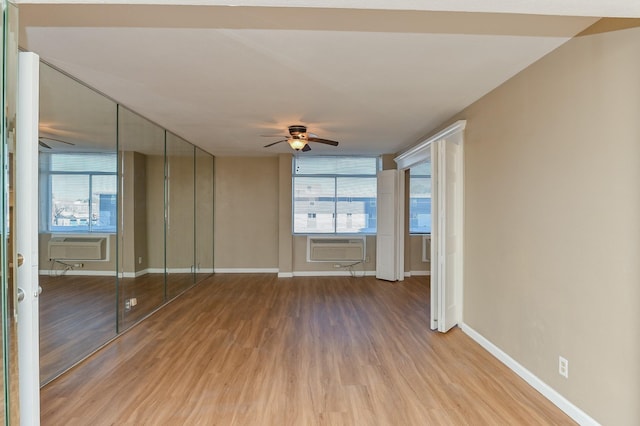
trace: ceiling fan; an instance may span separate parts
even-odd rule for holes
[[[47,141],[61,143],[73,146],[75,146],[75,144],[71,142],[61,140],[42,136],[39,136],[38,141],[39,145],[44,148],[47,149],[52,149],[52,147],[44,141]]]
[[[266,145],[264,147],[269,147],[282,142],[288,142],[293,150],[305,152],[312,150],[311,149],[307,142],[316,142],[338,147],[339,142],[327,139],[319,138],[316,134],[307,132],[307,127],[303,125],[293,125],[288,127],[289,134],[286,138]]]

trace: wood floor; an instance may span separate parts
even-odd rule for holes
[[[96,276],[40,276],[39,281],[43,290],[39,300],[40,336],[40,383],[48,382],[59,373],[90,353],[116,335],[116,278]]]
[[[396,284],[370,278],[332,277],[302,277],[279,279],[270,274],[254,275],[218,275],[210,277],[41,390],[41,417],[43,425],[463,425],[553,425],[574,424],[570,419],[458,329],[442,335],[429,330],[428,280],[418,276]]]
[[[66,369],[91,353],[108,341],[116,336],[117,330],[123,331],[135,324],[163,304],[167,300],[173,298],[194,284],[194,274],[182,273],[168,275],[165,283],[165,274],[148,274],[135,278],[121,278],[117,281],[115,276],[91,276],[69,275],[52,276],[42,275],[38,278],[43,291],[39,299],[40,335],[40,382],[46,383]],[[134,297],[138,300],[136,306],[126,309],[124,301]],[[201,280],[209,275],[197,274],[195,279]],[[119,299],[116,307],[116,293]]]

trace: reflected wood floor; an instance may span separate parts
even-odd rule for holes
[[[136,278],[121,278],[117,281],[115,276],[98,276],[64,275],[54,276],[42,275],[38,278],[43,291],[39,299],[40,339],[40,382],[44,384],[116,336],[116,317],[119,322],[119,330],[125,330],[139,321],[163,304],[165,299],[165,274],[147,274]],[[186,273],[168,275],[167,283],[167,296],[173,298],[193,284],[194,275]],[[129,309],[124,309],[124,299],[137,297],[137,305]],[[116,285],[119,285],[119,311],[116,310]],[[196,278],[199,282],[209,274],[197,274]]]
[[[48,381],[77,361],[90,353],[116,335],[115,323],[116,319],[116,277],[88,276],[50,276],[40,275],[39,283],[43,290],[39,300],[39,309],[40,379],[41,383]]]
[[[564,414],[458,329],[443,335],[429,330],[428,279],[414,276],[401,283],[382,282],[370,277],[300,277],[279,280],[272,274],[249,275],[215,275],[201,283],[41,390],[41,416],[43,425],[457,425],[552,425],[575,424]]]

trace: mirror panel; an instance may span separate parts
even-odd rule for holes
[[[13,156],[15,150],[7,133],[7,127],[8,117],[7,106],[3,100],[2,113],[2,120],[0,124],[0,139],[1,143],[0,156],[2,167],[6,164],[9,171],[8,175],[0,174],[0,184],[2,188],[0,200],[0,228],[1,241],[0,246],[0,323],[2,335],[2,345],[0,345],[0,355],[2,362],[0,369],[0,382],[2,391],[0,412],[2,424],[7,424],[9,412],[6,408],[9,400],[9,352],[4,351],[11,339],[9,327],[13,310],[12,306],[10,285],[13,281],[14,271],[14,265],[12,252],[13,244],[11,237],[14,233],[15,229],[13,218],[14,194],[12,178],[13,174]],[[6,77],[6,64],[4,55],[0,55],[0,69],[2,81],[0,88],[0,99],[5,99]],[[5,43],[5,30],[4,26],[7,4],[3,1],[0,5],[2,9],[2,15],[0,25],[0,40],[4,51]],[[9,226],[4,226],[7,222],[7,213],[9,217]]]
[[[115,307],[117,279],[116,273],[117,187],[117,107],[115,103],[73,79],[41,62],[40,71],[39,179],[40,189],[40,226],[39,244],[40,284],[43,290],[40,300],[40,371],[41,383],[46,383],[116,335],[116,313]]]
[[[17,218],[13,209],[15,197],[13,191],[15,180],[16,115],[17,111],[18,55],[18,7],[12,3],[6,3],[6,14],[5,18],[6,32],[5,60],[6,78],[4,85],[7,89],[5,110],[7,115],[5,119],[6,127],[6,140],[8,145],[9,159],[8,175],[9,181],[9,227],[11,235],[15,235],[15,222]],[[14,238],[10,237],[7,245],[10,259],[8,294],[8,331],[9,342],[5,347],[8,348],[6,370],[7,393],[5,393],[6,407],[6,419],[8,425],[20,424],[18,348],[18,342],[17,305],[18,301],[17,268],[17,255]]]
[[[39,243],[40,283],[44,290],[40,298],[40,344],[41,384],[47,383],[113,338],[195,284],[197,275],[199,281],[213,272],[213,156],[128,109],[121,106],[47,64],[40,63],[39,187]]]
[[[165,293],[164,256],[161,249],[163,245],[164,209],[164,130],[160,127],[126,108],[118,106],[118,155],[120,180],[118,249],[119,263],[119,331],[126,329],[152,312],[164,303]]]
[[[2,80],[0,87],[0,97],[3,101],[2,118],[0,125],[0,158],[3,169],[8,172],[0,174],[0,184],[2,188],[0,199],[0,234],[1,238],[0,249],[0,323],[2,330],[2,342],[0,349],[0,385],[2,390],[0,412],[0,423],[7,424],[19,424],[17,346],[17,284],[16,280],[17,270],[17,254],[15,248],[16,214],[15,213],[15,155],[16,141],[15,136],[17,68],[17,48],[15,28],[17,24],[17,9],[3,0],[1,4],[2,18],[0,24],[0,40],[5,54],[0,56],[0,73]]]
[[[214,169],[213,156],[199,148],[196,148],[195,167],[195,244],[196,249],[195,253],[196,257],[195,270],[196,275],[195,280],[199,282],[209,276],[214,272],[213,224],[214,214],[214,188],[213,184],[214,180]]]
[[[195,243],[194,228],[195,195],[194,172],[194,146],[175,135],[167,132],[166,141],[166,226],[165,230],[166,242],[166,283],[168,300],[172,299],[190,287],[194,284]]]

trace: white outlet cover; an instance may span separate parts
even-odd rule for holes
[[[559,358],[559,374],[566,378],[568,378],[568,360],[561,356]]]

